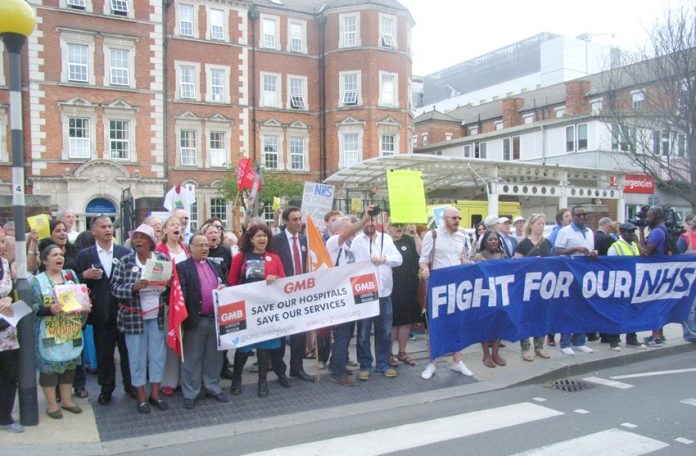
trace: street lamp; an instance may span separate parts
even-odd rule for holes
[[[31,306],[31,294],[26,263],[24,165],[24,148],[22,102],[22,78],[21,51],[27,38],[33,31],[36,23],[34,11],[24,0],[1,0],[0,5],[0,34],[8,51],[9,65],[10,115],[12,146],[12,181],[13,210],[15,222],[16,249],[15,264],[17,274],[16,289],[20,299]],[[20,423],[25,426],[38,425],[38,407],[36,381],[34,332],[34,315],[30,313],[18,324],[18,335],[20,344],[19,367],[19,389]]]

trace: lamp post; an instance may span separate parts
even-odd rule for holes
[[[15,222],[16,249],[15,264],[17,274],[16,287],[19,298],[31,306],[31,291],[28,282],[28,275],[26,262],[24,165],[24,147],[22,101],[22,76],[21,51],[28,36],[33,32],[36,23],[34,11],[24,0],[1,0],[0,5],[0,34],[8,51],[9,65],[10,115],[12,146],[12,182],[13,210]],[[38,425],[38,407],[36,381],[34,330],[34,319],[31,313],[18,324],[18,336],[20,344],[19,367],[19,389],[20,423],[25,426]]]

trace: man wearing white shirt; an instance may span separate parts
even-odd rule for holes
[[[369,260],[376,266],[378,285],[380,312],[379,316],[358,321],[357,359],[360,364],[359,380],[368,380],[371,376],[373,359],[370,342],[370,331],[374,322],[375,344],[376,372],[390,378],[396,377],[399,373],[388,365],[391,348],[392,312],[391,295],[393,283],[392,274],[392,268],[401,265],[403,260],[401,255],[388,235],[376,231],[376,220],[371,216],[366,221],[362,232],[356,235],[351,244],[350,249],[356,262]]]

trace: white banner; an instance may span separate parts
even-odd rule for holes
[[[333,207],[333,201],[335,190],[333,185],[305,182],[303,196],[301,206],[301,211],[304,217],[310,214],[318,229],[321,231],[325,228],[324,217]]]
[[[378,286],[375,267],[369,260],[277,280],[269,286],[264,281],[230,287],[214,291],[214,301],[218,346],[219,350],[232,349],[280,337],[379,315]]]

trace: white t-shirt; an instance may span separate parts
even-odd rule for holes
[[[561,248],[565,249],[569,249],[577,247],[585,247],[590,251],[594,250],[594,235],[591,229],[585,226],[584,230],[580,230],[574,223],[572,223],[560,229],[556,238],[555,245],[554,244],[555,249]],[[572,256],[583,256],[584,254],[576,251]]]
[[[435,241],[435,256],[434,254],[432,269],[437,269],[462,264],[462,260],[467,260],[468,256],[467,248],[468,244],[467,239],[465,234],[459,231],[453,232],[441,227],[437,229],[437,235]],[[419,263],[428,264],[433,244],[432,231],[428,231],[425,235],[422,242],[421,255]]]
[[[191,191],[183,185],[179,187],[179,191],[177,194],[177,186],[173,187],[165,196],[164,201],[164,207],[171,212],[177,209],[184,209],[189,215],[191,206],[195,201],[195,198]]]
[[[350,250],[354,257],[356,262],[367,260],[371,260],[372,257],[385,256],[386,262],[376,266],[378,279],[379,297],[389,297],[392,292],[393,285],[392,268],[401,265],[403,261],[401,254],[397,249],[389,235],[377,232],[373,243],[364,232],[361,232],[354,237],[350,247]],[[384,241],[379,237],[383,237]]]
[[[339,246],[338,240],[340,235],[333,235],[327,240],[326,245],[327,251],[334,263],[334,264],[339,266],[355,262],[355,259],[350,251],[351,239],[347,240],[343,245]]]

